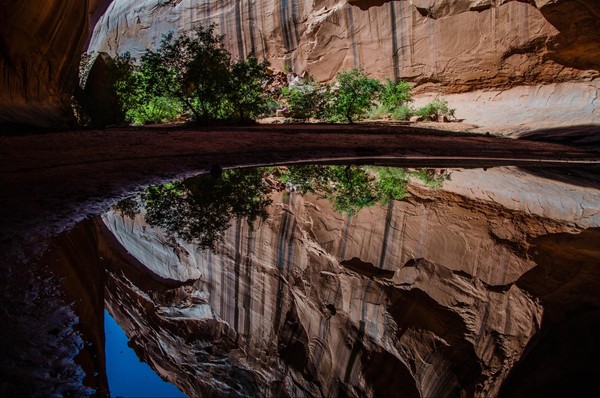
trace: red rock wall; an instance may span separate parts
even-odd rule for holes
[[[221,33],[226,35],[226,45],[236,58],[253,52],[270,60],[276,69],[290,68],[297,73],[307,71],[321,80],[331,80],[340,69],[362,66],[373,76],[408,79],[421,85],[421,90],[441,90],[445,92],[463,92],[479,88],[504,88],[522,84],[534,84],[585,79],[598,75],[600,43],[598,39],[600,4],[594,1],[546,1],[528,2],[505,0],[477,0],[352,1],[330,0],[316,3],[308,0],[257,1],[231,0],[216,3],[193,0],[153,2],[132,1],[114,3],[96,27],[90,49],[94,51],[122,52],[131,51],[136,55],[159,40],[162,34],[171,31],[186,31],[199,24],[217,23]]]
[[[26,0],[0,3],[0,124],[26,124],[44,127],[68,122],[71,114],[70,100],[80,53],[88,39],[91,28],[95,27],[89,50],[115,52],[132,51],[136,56],[170,30],[185,31],[198,24],[217,23],[222,34],[227,34],[227,47],[236,58],[254,52],[269,59],[277,69],[291,68],[295,72],[307,71],[321,80],[331,80],[340,69],[362,66],[373,76],[403,78],[419,84],[422,91],[463,92],[481,88],[502,89],[516,85],[583,80],[598,76],[600,65],[600,3],[594,0],[537,0],[528,2],[505,0],[424,0],[402,1],[367,0],[329,0],[319,3],[306,0],[230,0],[219,2],[176,0],[152,2],[137,0],[113,2],[109,0],[52,0],[44,2]]]

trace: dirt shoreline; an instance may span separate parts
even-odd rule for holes
[[[107,210],[112,203],[149,185],[192,175],[209,169],[216,164],[225,167],[258,165],[326,159],[329,164],[340,158],[355,159],[362,163],[373,163],[411,167],[489,167],[503,165],[546,167],[573,166],[573,161],[591,164],[600,162],[600,153],[597,149],[533,141],[518,140],[478,134],[467,134],[408,126],[376,125],[311,125],[257,125],[241,127],[190,128],[185,126],[169,127],[119,128],[12,136],[0,136],[0,182],[3,188],[0,200],[0,212],[6,227],[0,235],[0,241],[27,240],[34,231],[37,236],[50,236],[70,227],[76,222]]]

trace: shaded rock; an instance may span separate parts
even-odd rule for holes
[[[411,116],[409,120],[410,122],[414,123],[418,122],[423,121],[423,117],[421,116]]]
[[[500,397],[522,397],[535,395],[554,396],[587,396],[600,372],[597,365],[597,358],[600,353],[600,301],[597,294],[600,277],[600,251],[598,244],[600,237],[600,229],[594,228],[575,235],[564,235],[544,236],[534,239],[536,261],[538,265],[518,279],[518,285],[540,298],[546,310],[543,317],[540,331],[529,343],[521,361],[511,372],[505,384],[500,391]]]
[[[390,270],[381,269],[376,267],[371,263],[362,261],[356,257],[351,258],[353,259],[340,261],[340,265],[344,266],[349,269],[353,270],[355,272],[371,277],[389,278],[393,277],[395,272]]]
[[[90,31],[111,0],[53,0],[42,2],[31,1],[3,2],[0,6],[0,125],[26,125],[40,127],[60,126],[64,127],[73,121],[71,106],[71,96],[77,84],[79,60]]]
[[[91,119],[91,127],[100,128],[110,125],[118,125],[123,123],[125,119],[124,115],[120,107],[118,96],[113,88],[114,76],[111,67],[113,64],[111,57],[105,53],[99,53],[95,59],[89,72],[84,88],[77,97],[77,99],[86,115]]]

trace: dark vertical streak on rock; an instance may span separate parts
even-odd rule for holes
[[[386,215],[385,226],[380,257],[379,268],[383,270],[387,254],[388,242],[392,219],[393,213],[393,207],[394,201],[390,200],[387,211]]]
[[[294,31],[294,40],[292,46],[296,46],[299,41],[299,33],[297,17],[298,0],[291,0],[291,6],[292,4],[291,11],[291,15]]]
[[[297,42],[299,35],[298,25],[296,16],[297,0],[281,0],[280,7],[280,14],[281,26],[283,35],[285,52],[286,52],[285,66],[293,70],[293,61],[290,54]]]
[[[220,261],[221,273],[221,278],[220,301],[220,316],[224,319],[229,320],[225,313],[226,306],[226,302],[228,298],[227,289],[227,284],[226,277],[227,279],[226,268],[227,268],[225,262],[226,256],[219,256]],[[222,251],[218,249],[218,247],[217,250]]]
[[[348,17],[349,23],[349,32],[351,39],[353,54],[353,62],[355,67],[358,67],[359,65],[358,55],[356,42],[355,35],[355,30],[353,17],[352,6],[348,3],[346,8],[347,10]]]
[[[224,39],[226,40],[228,37],[232,37],[226,34],[228,33],[226,30],[226,23],[225,14],[224,12],[220,12],[219,15],[219,24],[218,28],[221,35],[225,35],[228,36]]]
[[[397,32],[396,22],[395,7],[395,2],[390,2],[390,12],[392,35],[392,51],[393,67],[394,81],[398,81],[399,79],[398,51]]]
[[[402,2],[399,6],[396,31],[399,36],[400,41],[399,46],[399,50],[401,54],[400,59],[398,63],[398,79],[402,79],[402,72],[404,69],[405,59],[406,53],[405,55],[404,37],[403,33],[404,33],[403,19],[404,13],[404,8],[402,8],[406,5]],[[396,59],[398,59],[398,51],[396,51]]]
[[[290,50],[291,46],[291,41],[289,29],[289,21],[287,16],[288,12],[288,0],[280,0],[280,16],[282,32],[283,37],[284,41],[284,47],[286,52]]]
[[[352,371],[358,355],[363,348],[363,344],[362,341],[365,333],[365,329],[366,325],[364,320],[360,320],[359,329],[357,333],[356,339],[352,349],[348,363],[345,372],[344,379],[344,383],[348,383],[352,374]]]
[[[251,319],[252,297],[251,290],[253,286],[252,256],[254,251],[254,233],[253,229],[249,229],[247,242],[245,268],[246,284],[246,288],[243,294],[244,318],[244,333],[249,342],[250,339],[251,327]]]
[[[347,242],[351,225],[352,223],[352,216],[347,216],[343,233],[342,240],[342,245],[339,258],[344,259],[345,257],[347,245]]]
[[[210,24],[211,17],[210,6],[210,0],[206,0],[205,3],[206,4],[204,8],[204,24],[206,25]]]
[[[404,239],[406,235],[406,213],[403,212],[402,215],[400,232],[399,241],[398,245],[400,249],[399,258],[400,264],[405,264],[404,257]]]
[[[277,241],[276,264],[279,273],[277,294],[275,304],[274,331],[278,333],[281,319],[282,307],[282,303],[284,292],[284,287],[283,276],[286,260],[285,253],[286,255],[286,247],[288,239],[288,232],[292,217],[286,209],[283,209],[282,219]]]
[[[248,22],[249,26],[250,44],[251,53],[257,56],[256,52],[255,37],[255,29],[256,19],[253,7],[254,0],[248,0]]]
[[[238,54],[240,60],[243,60],[245,57],[244,51],[243,34],[242,30],[243,28],[243,20],[242,16],[240,0],[236,0],[235,5],[235,23],[236,35]]]
[[[235,249],[234,272],[235,281],[234,304],[234,328],[236,332],[239,332],[239,300],[238,301],[240,286],[240,279],[241,253],[241,225],[242,221],[240,217],[236,220],[235,243]],[[239,333],[237,334],[239,337]]]
[[[211,307],[215,306],[213,293],[214,291],[213,268],[212,264],[213,258],[212,253],[209,249],[207,256],[208,281],[209,303]]]
[[[344,377],[344,382],[348,383],[352,374],[352,371],[358,355],[363,348],[363,340],[365,333],[366,329],[367,305],[367,301],[372,284],[372,280],[368,280],[366,284],[362,293],[361,306],[361,319],[359,325],[359,329],[356,338],[346,369]]]

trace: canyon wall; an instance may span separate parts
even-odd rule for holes
[[[381,78],[402,78],[415,83],[419,92],[461,93],[476,89],[503,90],[514,86],[591,80],[597,78],[600,65],[600,4],[594,0],[537,0],[533,1],[489,0],[427,0],[395,1],[373,0],[329,0],[318,2],[306,0],[230,0],[215,2],[192,0],[127,0],[47,1],[43,3],[29,0],[0,4],[1,33],[0,49],[0,125],[66,126],[72,119],[71,96],[76,84],[76,73],[81,51],[88,47],[89,52],[106,51],[112,54],[130,51],[135,56],[159,42],[163,33],[188,31],[199,24],[217,23],[219,32],[226,35],[226,45],[234,57],[243,57],[252,52],[269,60],[276,69],[310,73],[322,81],[330,81],[341,69],[361,66],[371,75]]]
[[[332,0],[316,2],[308,0],[275,1],[230,0],[219,2],[208,2],[195,0],[160,1],[133,0],[113,3],[96,26],[89,51],[106,51],[113,54],[129,51],[137,57],[147,48],[158,44],[163,33],[188,31],[199,25],[217,24],[219,32],[225,35],[226,45],[234,57],[246,57],[250,52],[267,59],[279,70],[287,69],[299,73],[306,71],[322,81],[330,81],[343,68],[362,67],[371,75],[381,78],[401,78],[416,83],[420,90],[454,93],[480,89],[501,89],[526,84],[553,83],[597,77],[600,66],[600,4],[594,0],[570,1],[453,0],[449,1],[429,0],[395,1],[360,0],[356,1]]]
[[[538,357],[534,364],[544,363],[544,357],[560,358],[559,339],[568,340],[572,313],[585,325],[597,325],[599,302],[593,293],[597,287],[598,229],[583,229],[598,226],[598,190],[556,183],[545,191],[536,192],[545,180],[514,169],[500,169],[491,174],[481,170],[457,172],[446,190],[436,191],[418,184],[410,185],[411,196],[383,207],[366,208],[351,218],[334,212],[327,200],[295,193],[273,193],[268,219],[250,226],[243,220],[234,221],[215,253],[199,250],[195,244],[172,239],[145,224],[143,217],[127,218],[116,212],[106,213],[99,224],[98,247],[107,269],[106,304],[109,311],[125,329],[136,352],[162,376],[191,396],[486,396],[543,391],[543,379],[560,368],[568,369],[573,364],[567,361],[550,371],[536,365],[537,384],[527,379],[527,368],[519,370],[520,361]],[[521,190],[509,191],[505,183],[512,180],[525,181]],[[550,198],[565,204],[558,211]],[[590,335],[573,344],[589,344]],[[567,251],[559,255],[563,241]],[[474,183],[460,188],[465,181]]]

